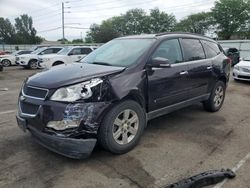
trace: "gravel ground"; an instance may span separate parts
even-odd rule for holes
[[[132,151],[123,155],[113,155],[97,147],[88,159],[80,160],[74,160],[63,157],[47,150],[39,145],[34,141],[29,133],[24,133],[18,128],[15,120],[15,116],[17,107],[17,98],[22,82],[27,76],[35,73],[37,71],[25,70],[19,67],[9,67],[0,73],[0,187],[97,187],[161,187],[201,172],[213,169],[232,168],[240,164],[242,164],[237,172],[237,177],[233,180],[226,181],[221,187],[226,188],[245,188],[250,187],[250,159],[248,158],[250,150],[250,83],[244,82],[236,82],[231,79],[227,90],[225,102],[223,107],[218,113],[209,113],[203,110],[202,105],[197,104],[150,121],[138,146]],[[6,92],[3,88],[9,88]]]

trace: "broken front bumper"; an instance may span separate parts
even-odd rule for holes
[[[78,159],[85,158],[89,156],[94,148],[96,143],[96,139],[93,138],[89,139],[82,139],[66,138],[60,137],[53,135],[51,135],[37,131],[36,129],[28,126],[27,128],[31,133],[37,142],[48,149],[52,151],[67,157]]]

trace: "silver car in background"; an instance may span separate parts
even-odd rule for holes
[[[243,58],[239,63],[234,66],[233,72],[233,76],[234,80],[241,80],[250,81],[250,55],[249,57]]]

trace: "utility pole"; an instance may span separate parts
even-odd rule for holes
[[[62,43],[64,44],[65,37],[64,28],[64,4],[62,1]]]

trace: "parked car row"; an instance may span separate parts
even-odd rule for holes
[[[16,51],[11,54],[5,55],[0,55],[0,61],[2,65],[2,66],[6,67],[17,64],[18,65],[22,66],[25,68],[32,69],[43,68],[47,68],[47,69],[60,64],[66,64],[77,61],[81,59],[91,52],[97,48],[96,46],[54,46],[50,47],[40,47],[33,51],[29,51],[23,50]]]

